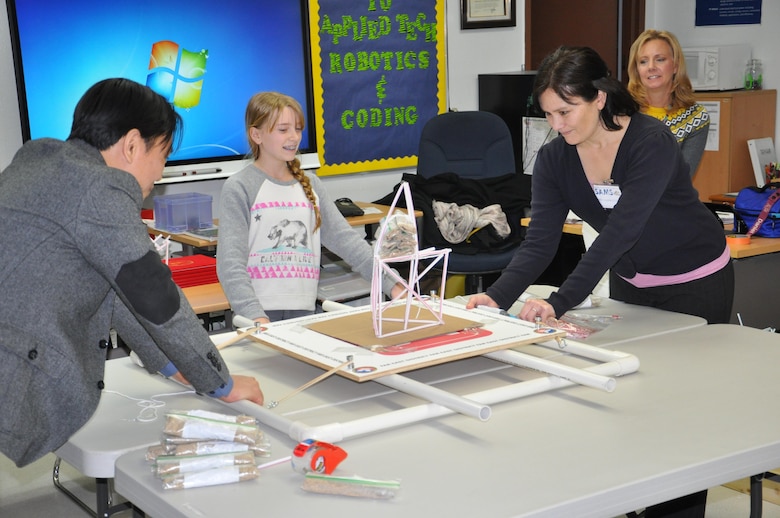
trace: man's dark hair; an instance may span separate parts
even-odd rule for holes
[[[72,126],[68,140],[77,139],[83,140],[101,151],[108,149],[132,129],[138,129],[147,146],[151,146],[162,137],[162,143],[175,148],[181,137],[182,119],[166,99],[149,88],[133,81],[121,78],[113,78],[100,81],[88,89],[75,108]]]

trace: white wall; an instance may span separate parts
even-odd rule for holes
[[[690,46],[747,43],[753,47],[753,57],[761,59],[763,66],[763,87],[767,89],[780,89],[780,54],[777,49],[780,39],[777,28],[780,23],[780,3],[776,0],[763,0],[761,24],[749,25],[713,26],[695,27],[695,0],[646,0],[646,27],[669,31],[675,34],[683,46]],[[780,124],[780,104],[775,118]],[[778,142],[779,123],[773,139]]]

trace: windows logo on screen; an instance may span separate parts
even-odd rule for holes
[[[182,48],[175,42],[163,40],[156,42],[152,46],[147,85],[177,107],[187,109],[197,106],[200,101],[203,80],[206,70],[206,61],[208,57],[208,51],[192,52]]]

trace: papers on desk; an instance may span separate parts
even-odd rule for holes
[[[734,215],[732,212],[728,212],[716,211],[716,214],[723,224],[724,228],[733,228],[734,222]]]
[[[567,215],[565,222],[567,224],[579,224],[583,222],[583,221],[577,214],[570,210]]]

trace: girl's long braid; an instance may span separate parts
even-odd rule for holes
[[[311,186],[310,180],[301,169],[299,160],[295,158],[295,160],[288,162],[288,167],[293,176],[302,186],[307,199],[310,201],[315,212],[316,222],[314,230],[315,231],[321,226],[321,216],[319,208],[317,204],[315,195]]]

